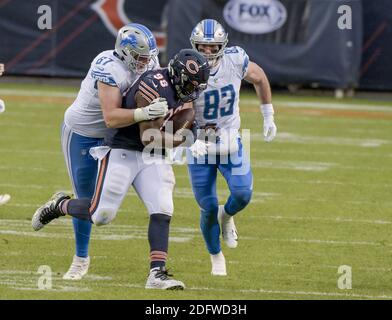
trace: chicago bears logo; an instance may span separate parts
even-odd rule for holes
[[[187,60],[186,64],[186,68],[188,72],[192,74],[196,74],[199,70],[199,67],[197,63],[193,60]]]
[[[124,4],[125,0],[99,0],[91,5],[92,9],[97,13],[108,30],[115,36],[120,28],[125,25],[132,22],[127,16],[124,10]],[[156,39],[157,45],[160,51],[165,51],[166,47],[166,33],[158,31],[151,31]]]

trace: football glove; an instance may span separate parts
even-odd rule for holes
[[[166,99],[160,97],[153,100],[150,105],[144,106],[146,107],[136,109],[134,112],[134,120],[135,122],[139,122],[147,120],[153,120],[157,118],[164,117],[168,112],[168,105]]]
[[[5,110],[5,105],[4,101],[0,99],[0,113],[4,112]]]
[[[263,128],[264,139],[267,143],[268,142],[272,141],[275,137],[277,132],[277,128],[274,122],[274,112],[273,105],[271,104],[263,104],[259,107],[263,115],[264,119]]]
[[[204,156],[207,154],[209,145],[211,143],[197,139],[189,148],[189,149],[191,152],[192,156],[196,158]]]

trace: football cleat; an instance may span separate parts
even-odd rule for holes
[[[226,269],[226,265],[225,258],[221,250],[219,253],[214,255],[212,253],[211,256],[210,254],[212,267],[211,274],[215,276],[226,276],[227,274]]]
[[[222,233],[222,237],[224,241],[229,248],[236,248],[238,244],[238,235],[237,230],[234,223],[234,218],[226,213],[223,205],[219,205],[218,215],[218,219],[221,225]]]
[[[2,205],[8,202],[11,198],[12,197],[8,194],[4,194],[0,195],[0,205]]]
[[[39,208],[36,211],[32,218],[32,226],[35,231],[42,229],[43,227],[54,219],[58,218],[66,214],[61,213],[58,206],[62,200],[70,199],[71,197],[63,192],[57,192],[51,197],[49,201]]]
[[[72,264],[66,274],[64,274],[63,279],[66,280],[80,280],[87,274],[89,267],[90,262],[90,258],[89,257],[83,258],[84,257],[79,257],[75,255],[73,258]]]
[[[175,290],[181,290],[185,289],[185,286],[183,282],[173,279],[170,278],[171,276],[165,268],[166,267],[158,267],[150,270],[150,271],[145,287],[147,289],[152,289]]]

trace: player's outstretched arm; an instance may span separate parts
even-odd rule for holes
[[[100,101],[104,119],[106,126],[110,128],[119,128],[128,126],[138,122],[158,118],[163,116],[167,113],[168,109],[166,101],[154,101],[150,104],[145,105],[140,110],[136,109],[129,109],[121,108],[122,99],[120,91],[118,87],[108,85],[102,82],[98,81],[98,94]]]
[[[249,66],[244,78],[247,81],[253,84],[255,88],[257,95],[261,102],[260,109],[263,115],[264,119],[264,140],[268,142],[273,140],[276,136],[277,128],[274,122],[274,109],[272,103],[272,97],[270,85],[269,81],[263,69],[254,62],[249,62]]]

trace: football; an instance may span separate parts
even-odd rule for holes
[[[195,112],[191,104],[183,105],[174,109],[171,109],[169,113],[166,115],[165,120],[161,127],[161,131],[166,131],[178,134],[181,134],[181,131],[185,129],[192,129],[193,124],[195,117]]]

